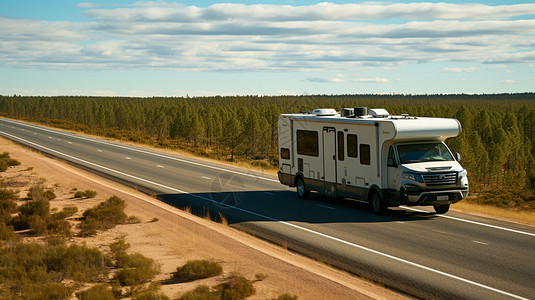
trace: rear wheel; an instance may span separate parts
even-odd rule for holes
[[[299,177],[297,180],[296,186],[298,197],[302,199],[308,198],[310,194],[310,191],[306,189],[305,183],[302,177]]]
[[[371,207],[373,212],[377,214],[383,214],[387,209],[386,201],[376,192],[372,192],[370,196],[370,201]]]
[[[442,205],[433,205],[434,209],[437,214],[444,214],[449,211],[450,205],[451,204],[446,204]]]

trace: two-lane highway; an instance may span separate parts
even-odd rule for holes
[[[228,220],[230,225],[286,246],[293,250],[416,296],[426,298],[505,299],[535,299],[535,228],[452,212],[442,216],[424,210],[409,208],[396,209],[383,216],[373,215],[366,207],[351,201],[333,200],[313,195],[309,200],[299,199],[292,190],[282,186],[274,176],[196,159],[50,129],[15,121],[0,119],[0,135],[49,154],[154,192],[164,201],[177,206],[188,206],[200,210],[207,208],[221,212]]]

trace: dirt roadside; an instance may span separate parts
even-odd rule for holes
[[[131,245],[130,252],[138,252],[157,261],[161,266],[161,272],[156,279],[163,280],[170,278],[172,272],[189,260],[196,259],[213,259],[223,265],[224,273],[221,277],[186,283],[162,285],[162,291],[172,299],[201,284],[212,285],[220,283],[224,276],[236,271],[250,279],[255,279],[255,275],[261,274],[267,278],[254,284],[257,292],[248,299],[271,299],[285,293],[296,295],[301,299],[407,299],[389,290],[345,273],[250,236],[233,228],[191,215],[134,190],[73,167],[63,162],[52,159],[0,137],[0,152],[9,152],[11,157],[20,161],[21,165],[10,169],[1,176],[14,184],[38,180],[43,181],[45,186],[54,188],[57,198],[51,202],[52,208],[61,208],[68,205],[76,205],[79,210],[78,214],[113,195],[121,197],[127,204],[126,213],[140,218],[142,222],[138,224],[121,225],[90,238],[73,237],[70,242],[81,243],[107,251],[109,244],[122,237]],[[90,199],[73,199],[73,188],[80,190],[90,189],[97,191],[97,197]],[[150,222],[155,218],[159,219],[155,222]],[[26,193],[21,188],[21,195]]]

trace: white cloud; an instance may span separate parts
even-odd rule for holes
[[[338,83],[345,82],[345,80],[343,78],[344,76],[340,74],[339,74],[336,76],[331,78],[317,77],[310,77],[306,78],[306,81],[312,82],[327,83]]]
[[[508,80],[504,80],[499,83],[506,84],[514,84],[515,82],[514,80],[506,79]]]
[[[76,3],[76,7],[81,8],[93,8],[98,7],[98,5],[94,3],[88,2],[81,2],[77,4]]]
[[[473,67],[462,68],[458,67],[446,67],[442,69],[441,72],[448,73],[469,73],[474,72],[479,70],[479,68]]]
[[[95,18],[94,22],[60,22],[0,17],[0,64],[5,66],[74,69],[158,69],[188,71],[281,71],[285,70],[316,72],[327,70],[334,72],[380,68],[391,69],[408,64],[440,61],[444,62],[503,65],[511,63],[535,64],[535,51],[529,42],[535,33],[535,20],[510,18],[535,13],[535,4],[489,6],[481,4],[411,3],[320,4],[305,6],[218,3],[205,8],[168,2],[138,2],[133,5],[114,8],[106,7],[86,10],[86,15]],[[344,82],[345,78],[337,76],[331,78],[311,77],[306,80],[317,82]],[[446,67],[441,72],[476,72],[478,68]],[[389,82],[384,78],[364,78],[362,82]],[[96,7],[92,2],[80,2],[77,7],[84,8]]]
[[[388,83],[389,81],[388,79],[384,78],[374,77],[376,78],[356,78],[352,80],[353,82],[362,83]]]

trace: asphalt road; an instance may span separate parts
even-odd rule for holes
[[[297,197],[294,190],[281,185],[275,176],[191,158],[78,135],[13,121],[0,119],[0,135],[43,152],[155,194],[163,201],[179,207],[190,207],[194,211],[205,213],[209,210],[212,217],[222,214],[231,225],[332,265],[417,297],[448,299],[535,299],[535,228],[528,226],[483,218],[450,211],[447,215],[434,215],[429,208],[396,208],[381,216],[375,215],[364,205],[348,200],[335,200],[312,194],[311,199],[303,200]]]

